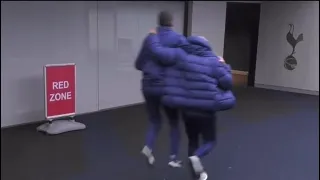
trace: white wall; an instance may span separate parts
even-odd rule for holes
[[[263,2],[261,8],[261,13],[258,48],[255,83],[259,86],[263,85],[270,86],[299,89],[319,92],[319,1],[308,2]],[[296,54],[294,54],[298,62],[297,67],[292,71],[286,70],[284,67],[284,59],[290,54],[292,50],[291,46],[287,43],[286,36],[289,30],[288,23],[293,23],[295,26],[294,37],[296,38],[302,32],[304,40],[296,46]]]
[[[178,31],[182,32],[183,26],[183,2],[134,2],[72,1],[68,2],[46,1],[1,1],[1,127],[37,121],[44,119],[44,92],[43,69],[44,64],[65,63],[77,63],[77,113],[84,113],[103,109],[142,102],[140,87],[140,73],[134,69],[133,62],[144,36],[148,33],[150,29],[156,26],[156,17],[159,10],[168,9],[174,12],[175,20],[174,24]]]
[[[198,35],[205,36],[210,42],[214,51],[219,55],[223,55],[225,29],[226,13],[226,2],[212,1],[193,1],[192,20],[192,35]]]
[[[98,72],[98,59],[96,51],[89,46],[89,40],[96,44],[96,38],[92,37],[88,22],[88,12],[96,7],[96,2],[63,2],[19,1],[15,2],[5,1],[1,3],[1,89],[2,93],[1,97],[1,127],[6,126],[37,121],[44,119],[44,89],[43,66],[47,64],[60,63],[76,63],[77,67],[77,113],[83,113],[93,111],[98,109],[98,95],[97,91],[98,81],[97,70]]]
[[[144,38],[151,28],[155,28],[157,25],[157,15],[162,10],[168,10],[174,13],[174,26],[176,31],[182,33],[183,31],[183,24],[184,6],[182,2],[140,2],[138,3],[134,1],[130,2],[124,2],[98,1],[98,16],[99,48],[99,109],[123,106],[143,102],[140,84],[141,77],[141,73],[135,70],[133,65]]]
[[[44,116],[43,67],[46,64],[75,62],[77,66],[77,113],[85,113],[107,108],[115,107],[142,102],[140,90],[140,73],[133,69],[133,62],[144,36],[151,28],[156,26],[156,15],[161,10],[166,9],[174,11],[176,31],[183,33],[183,2],[118,2],[114,1],[86,2],[13,2],[3,1],[1,7],[1,127],[41,120]],[[262,2],[256,74],[256,84],[261,84],[319,91],[319,2]],[[192,19],[192,34],[205,36],[211,43],[214,50],[218,55],[223,55],[226,12],[226,2],[204,1],[194,1]],[[292,71],[285,70],[283,66],[284,60],[291,49],[285,38],[288,31],[288,23],[295,23],[295,37],[299,33],[304,33],[304,41],[297,45],[295,57],[300,61],[296,69]]]

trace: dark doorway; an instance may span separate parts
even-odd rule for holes
[[[228,2],[227,4],[226,23],[225,30],[224,53],[224,57],[227,63],[231,65],[234,72],[234,77],[235,83],[239,85],[250,86],[254,86],[255,72],[257,50],[258,38],[259,27],[260,11],[260,3],[240,3]]]

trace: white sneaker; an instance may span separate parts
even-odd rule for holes
[[[208,174],[206,172],[202,172],[202,174],[201,172],[198,180],[207,180],[208,178]]]
[[[152,151],[149,147],[145,146],[144,147],[141,152],[147,159],[148,164],[153,165],[155,161],[155,159],[152,153]]]
[[[200,157],[194,156],[190,156],[189,159],[192,165],[192,167],[194,171],[196,174],[200,174],[200,173],[204,172],[204,169],[200,159],[198,158]]]
[[[174,168],[181,168],[182,166],[182,161],[174,160],[173,160],[169,162],[168,165]]]

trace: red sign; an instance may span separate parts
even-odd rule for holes
[[[75,64],[56,64],[58,65],[52,64],[54,65],[46,65],[44,69],[45,77],[45,93],[46,119],[52,119],[67,116],[71,116],[75,115],[76,104],[75,100],[76,88],[76,69]]]

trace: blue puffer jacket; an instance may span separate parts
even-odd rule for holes
[[[162,103],[168,106],[179,108],[213,112],[225,110],[232,108],[235,104],[235,98],[231,90],[232,86],[232,75],[230,66],[220,62],[218,57],[213,53],[210,46],[206,40],[198,37],[188,37],[187,42],[181,43],[181,48],[166,48],[159,43],[159,39],[157,35],[151,35],[148,39],[147,46],[152,54],[156,56],[160,59],[165,59],[173,63],[175,65],[165,68],[164,73],[165,77],[162,90],[164,94],[162,98]]]
[[[160,96],[164,93],[160,87],[163,87],[163,78],[164,76],[163,71],[165,66],[170,66],[174,64],[172,60],[167,59],[163,58],[162,59],[158,58],[149,52],[147,43],[150,36],[147,36],[143,43],[142,47],[135,62],[136,69],[142,71],[143,75],[142,82],[141,81],[143,93],[149,95],[153,95]],[[183,35],[179,34],[174,31],[169,27],[157,27],[158,37],[158,43],[165,47],[178,47],[182,41],[185,41],[185,37]]]

